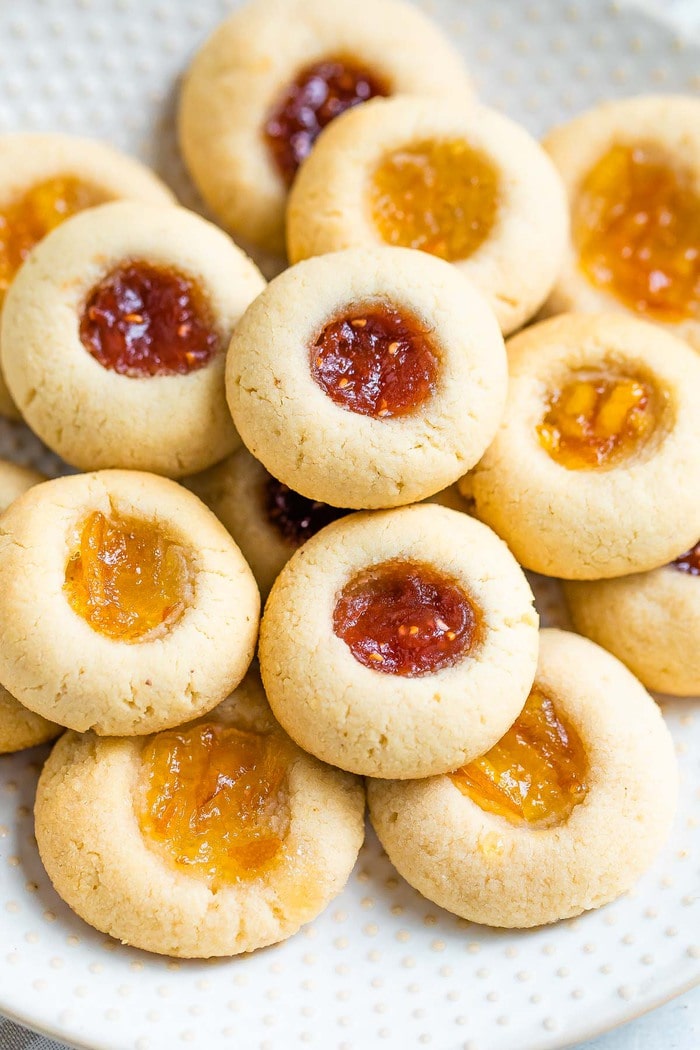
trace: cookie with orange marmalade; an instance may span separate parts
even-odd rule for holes
[[[10,284],[34,246],[56,227],[72,216],[86,209],[112,200],[133,199],[148,204],[165,205],[175,203],[170,190],[144,165],[101,141],[60,134],[32,133],[0,134],[0,310]],[[0,374],[0,413],[18,419],[18,411]]]
[[[14,752],[46,742],[57,736],[61,731],[61,727],[28,709],[18,702],[4,687],[0,685],[0,754]],[[0,460],[0,515],[17,498],[34,485],[44,480],[42,475],[32,470],[4,460]]]
[[[571,215],[571,236],[563,266],[546,308],[548,312],[618,310],[663,326],[700,348],[700,98],[689,96],[658,95],[614,100],[599,105],[548,133],[543,144],[559,170],[567,190]]]
[[[276,580],[265,607],[259,646],[261,672],[273,712],[294,741],[319,758],[352,772],[379,777],[416,778],[446,771],[481,754],[496,742],[520,711],[532,683],[537,659],[538,621],[527,580],[507,548],[489,529],[465,514],[432,503],[394,510],[350,515],[326,526],[293,555]]]
[[[225,355],[233,330],[244,310],[266,284],[259,271],[225,233],[193,213],[180,208],[147,206],[136,202],[118,202],[91,209],[50,233],[36,248],[8,292],[2,318],[2,366],[11,393],[26,421],[48,446],[73,465],[85,470],[117,467],[151,471],[173,477],[203,469],[231,453],[240,443],[226,406],[224,384]]]
[[[506,540],[523,567],[564,579],[595,580],[651,570],[672,560],[695,544],[700,528],[700,360],[687,343],[651,324],[619,314],[564,314],[536,324],[509,340],[509,395],[502,423],[490,448],[465,482],[478,516]]]
[[[191,493],[172,481],[141,472],[104,471],[59,478],[33,487],[11,505],[2,518],[0,534],[0,682],[28,709],[80,733],[90,729],[101,735],[140,735],[183,723],[212,709],[240,682],[252,658],[258,630],[260,598],[252,573],[232,538],[209,510]]]
[[[287,220],[288,255],[292,262],[345,248],[389,245],[415,249],[446,260],[471,279],[488,300],[505,335],[519,327],[535,313],[550,292],[560,268],[568,234],[568,217],[564,188],[552,161],[525,129],[495,111],[479,106],[467,107],[452,95],[435,105],[433,101],[416,97],[377,99],[339,118],[324,134],[295,181],[289,200]]]
[[[507,381],[506,359],[500,330],[484,298],[459,272],[442,260],[406,248],[353,249],[304,261],[276,277],[244,314],[230,343],[226,373],[227,398],[234,422],[244,444],[275,478],[308,498],[341,507],[370,509],[406,504],[426,498],[452,484],[479,459],[495,433],[502,414]]]
[[[284,210],[289,187],[323,129],[341,113],[378,96],[400,94],[471,98],[471,88],[462,60],[440,29],[413,5],[396,0],[359,0],[353,3],[328,3],[324,0],[252,0],[221,24],[198,52],[184,78],[179,110],[179,138],[185,161],[206,202],[222,224],[234,234],[279,255],[284,251]]]
[[[518,718],[497,744],[483,755],[442,776],[413,781],[368,781],[370,816],[381,843],[401,875],[424,896],[466,920],[499,927],[524,928],[554,922],[606,904],[630,889],[656,858],[669,833],[677,803],[678,773],[672,740],[656,704],[632,674],[609,653],[575,634],[552,629],[541,631],[539,661],[534,685]]]
[[[586,582],[569,582],[564,585],[565,597],[575,629],[610,651],[629,667],[647,688],[677,696],[695,696],[700,694],[700,541],[664,566],[646,573],[638,573],[615,579]]]
[[[256,673],[251,671],[237,691],[202,719],[143,738],[105,738],[68,732],[50,755],[39,781],[35,808],[36,836],[42,861],[58,893],[84,921],[124,943],[156,953],[187,958],[231,956],[284,940],[318,915],[345,886],[364,838],[364,791],[359,779],[318,762],[295,746],[273,719]]]

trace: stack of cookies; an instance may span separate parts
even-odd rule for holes
[[[0,466],[0,752],[57,740],[40,776],[35,813],[40,856],[59,894],[90,924],[127,943],[171,956],[230,956],[282,940],[319,913],[344,887],[364,839],[365,794],[374,828],[397,870],[426,897],[465,919],[497,926],[530,928],[598,907],[629,889],[667,838],[676,803],[677,773],[672,741],[649,688],[684,696],[700,693],[700,101],[678,97],[632,99],[599,107],[538,143],[522,127],[478,103],[461,60],[435,25],[402,0],[254,0],[218,28],[197,54],[181,89],[180,136],[184,159],[219,227],[179,207],[154,175],[103,145],[55,135],[0,137],[1,409],[23,420],[78,473],[48,480],[8,463]],[[526,570],[561,579],[577,634],[540,627]],[[289,264],[270,283],[230,235],[255,252],[287,253]]]

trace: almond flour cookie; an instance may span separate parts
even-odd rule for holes
[[[259,594],[250,570],[227,531],[195,496],[173,482],[151,475],[121,470],[58,478],[33,488],[13,503],[0,522],[0,682],[29,709],[77,731],[92,729],[102,735],[135,735],[158,731],[198,716],[216,706],[241,680],[253,655],[259,619]]]
[[[113,200],[132,199],[148,204],[171,204],[174,199],[169,189],[143,164],[100,141],[58,134],[13,133],[0,136],[0,308],[10,283],[32,248],[48,233],[70,216],[87,208]],[[0,413],[14,419],[20,416],[0,375]]]
[[[687,344],[652,325],[618,314],[565,314],[533,326],[509,341],[509,393],[505,414],[496,438],[467,482],[478,516],[506,540],[519,562],[528,569],[567,579],[601,579],[649,570],[670,561],[693,544],[700,533],[700,361]]]
[[[28,710],[10,695],[4,688],[0,685],[0,754],[14,752],[46,742],[56,737],[61,731],[61,727]],[[43,476],[37,472],[0,459],[0,515],[20,495],[34,485],[44,480]]]
[[[469,99],[472,91],[460,57],[435,25],[412,5],[392,0],[356,0],[351,4],[311,0],[257,0],[231,15],[199,50],[185,78],[180,102],[179,123],[180,144],[188,167],[204,199],[224,226],[269,251],[284,252],[284,211],[287,192],[299,165],[313,148],[318,133],[340,113],[375,96],[398,93]]]
[[[420,781],[368,782],[371,821],[392,863],[411,885],[438,905],[470,921],[501,927],[529,927],[554,922],[606,904],[628,890],[651,864],[668,835],[676,806],[678,777],[672,740],[656,705],[637,680],[615,658],[588,641],[566,631],[541,631],[539,665],[533,689],[514,725],[489,753],[449,774]]]
[[[373,508],[399,505],[421,500],[451,484],[480,458],[493,436],[501,418],[507,381],[505,353],[497,324],[483,298],[457,271],[442,260],[405,249],[380,248],[371,250],[358,249],[306,261],[280,274],[248,309],[234,333],[227,360],[226,381],[228,404],[243,442],[275,477],[312,500],[353,508]]]
[[[652,571],[610,580],[569,583],[564,586],[567,603],[575,629],[606,648],[626,664],[647,688],[679,696],[694,696],[700,693],[700,542],[667,565]]]
[[[221,463],[187,481],[187,486],[209,506],[233,537],[247,561],[265,598],[278,574],[295,551],[308,539],[328,523],[348,513],[346,509],[306,498],[275,479],[244,447]]]
[[[250,674],[234,694],[202,720],[144,739],[108,739],[68,732],[53,751],[40,778],[35,809],[37,842],[43,863],[58,893],[86,922],[123,942],[159,954],[190,958],[234,955],[281,941],[315,918],[344,887],[364,838],[364,792],[358,779],[320,763],[297,748],[274,722],[256,675]]]
[[[436,505],[421,505],[392,511],[351,515],[329,525],[304,545],[285,566],[272,588],[261,626],[259,654],[263,680],[274,714],[296,742],[317,757],[349,771],[378,777],[413,778],[444,772],[483,753],[497,741],[521,709],[534,677],[538,648],[537,616],[528,582],[505,545],[490,530],[468,516]]]
[[[260,588],[262,597],[266,598],[277,576],[294,552],[308,539],[326,525],[348,513],[347,509],[308,499],[277,480],[243,447],[221,463],[184,482],[216,515],[233,537],[251,568]],[[453,485],[427,500],[465,512],[468,508],[457,487]]]
[[[568,231],[566,198],[558,173],[540,146],[525,130],[507,118],[483,107],[465,107],[451,94],[436,107],[434,100],[415,98],[378,99],[339,119],[322,137],[294,183],[288,207],[288,252],[291,262],[344,248],[386,244],[418,249],[448,260],[473,281],[491,304],[504,334],[515,330],[537,311],[553,286],[561,264]]]
[[[551,132],[543,143],[560,172],[568,194],[573,229],[561,272],[546,308],[551,314],[571,309],[582,311],[619,310],[665,326],[700,351],[700,98],[668,95],[629,98],[601,104]]]
[[[239,316],[266,284],[256,267],[223,232],[187,210],[121,202],[92,209],[51,233],[33,252],[8,292],[2,319],[2,360],[7,383],[24,418],[49,447],[78,468],[124,467],[152,471],[175,477],[205,468],[234,450],[239,442],[228,413],[224,393],[225,351]]]

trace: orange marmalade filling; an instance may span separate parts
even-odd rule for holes
[[[33,247],[64,220],[85,209],[106,202],[109,198],[95,187],[73,176],[57,176],[30,187],[23,195],[0,210],[0,302],[16,273]]]
[[[142,787],[137,814],[141,831],[145,838],[178,867],[206,878],[233,881],[255,877],[272,866],[282,849],[291,823],[287,784],[288,752],[277,735],[245,731],[215,721],[159,733],[143,744],[141,778]]]
[[[385,243],[422,250],[450,261],[466,259],[476,251],[488,236],[496,221],[499,205],[499,181],[497,173],[487,157],[461,140],[430,140],[392,151],[384,157],[374,172],[369,185],[369,204],[375,226]]]
[[[650,384],[638,378],[591,373],[581,373],[551,395],[545,414],[537,429],[540,444],[555,461],[568,469],[583,470],[611,466],[636,449],[642,440],[650,435],[656,423],[653,389]]]
[[[641,143],[633,146],[614,145],[597,163],[586,176],[574,208],[573,233],[581,268],[592,283],[614,295],[627,306],[652,320],[675,322],[700,316],[700,198],[694,173],[676,165],[657,145]]]
[[[80,529],[76,546],[66,565],[64,589],[71,607],[97,632],[117,641],[138,642],[157,629],[175,624],[184,610],[190,587],[189,572],[184,550],[167,539],[154,524],[134,519],[108,518],[98,510],[86,517]]]
[[[535,687],[515,723],[499,742],[485,755],[449,775],[457,787],[483,809],[517,823],[548,827],[564,822],[587,794],[587,762],[585,750],[577,733],[564,717],[559,715],[552,700]]]

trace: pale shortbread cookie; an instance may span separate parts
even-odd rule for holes
[[[466,107],[451,95],[436,106],[433,100],[415,98],[377,99],[339,118],[326,130],[294,183],[288,207],[288,252],[291,262],[349,247],[370,247],[384,243],[368,205],[368,189],[376,167],[392,152],[430,141],[460,140],[485,157],[496,172],[498,205],[494,225],[483,242],[470,256],[453,264],[474,282],[488,300],[505,335],[519,327],[537,311],[551,289],[559,271],[568,234],[567,206],[564,190],[555,167],[537,142],[519,125],[495,111],[481,107]]]
[[[157,176],[137,160],[98,140],[62,134],[30,133],[11,133],[0,136],[0,213],[19,203],[28,192],[53,180],[77,180],[93,192],[97,204],[111,200],[131,199],[154,205],[175,203],[172,193]],[[0,413],[11,418],[19,418],[19,414],[0,373]],[[55,226],[60,220],[54,212],[51,221]]]
[[[700,580],[698,576],[681,570],[672,563],[653,571],[610,580],[565,583],[564,590],[572,621],[577,630],[610,651],[627,665],[647,688],[678,696],[694,696],[700,693]]]
[[[288,186],[265,139],[265,125],[287,90],[304,70],[328,59],[353,59],[380,80],[390,94],[399,93],[470,99],[472,90],[460,56],[433,22],[412,5],[393,0],[356,0],[352,3],[329,3],[324,0],[257,0],[232,14],[213,34],[197,54],[184,79],[179,112],[179,135],[183,155],[200,192],[221,223],[234,233],[276,254],[284,251],[284,215]]]
[[[519,562],[528,569],[568,579],[601,579],[652,569],[669,561],[694,544],[700,531],[700,415],[696,393],[700,390],[700,361],[687,344],[655,326],[618,314],[565,314],[534,325],[509,341],[509,394],[503,422],[491,446],[466,483],[475,502],[475,513],[506,540]],[[537,429],[546,414],[549,397],[569,381],[590,370],[641,377],[656,387],[656,421],[652,432],[618,462],[593,469],[570,469],[554,460],[540,442]]]
[[[587,794],[563,822],[551,827],[531,827],[485,810],[461,791],[447,775],[414,782],[369,781],[368,793],[372,823],[390,859],[403,877],[429,900],[470,921],[501,927],[530,927],[563,919],[603,905],[627,891],[651,864],[669,833],[677,800],[678,776],[672,740],[654,701],[624,666],[604,650],[571,633],[546,629],[540,636],[540,658],[535,682],[579,735],[588,759]]]
[[[251,568],[260,588],[262,598],[266,598],[278,574],[298,547],[324,526],[348,511],[308,499],[275,480],[261,463],[242,447],[221,463],[183,482],[216,514],[233,537]],[[469,509],[455,484],[426,500],[465,512]]]
[[[259,270],[224,233],[186,209],[148,206],[138,203],[118,202],[91,209],[55,230],[37,246],[11,286],[2,316],[2,357],[7,383],[24,418],[47,445],[73,465],[85,470],[115,467],[152,471],[175,477],[207,467],[234,450],[240,444],[226,406],[224,391],[225,354],[232,332],[244,310],[266,284]],[[136,261],[176,271],[195,283],[211,316],[211,325],[218,338],[218,348],[206,365],[186,374],[132,376],[105,367],[85,348],[80,335],[80,323],[89,294],[117,267]]]
[[[600,159],[614,146],[651,146],[667,157],[672,167],[676,165],[688,171],[694,179],[695,194],[700,194],[700,98],[689,96],[658,95],[614,100],[600,104],[550,132],[542,143],[558,169],[568,194],[570,209],[574,212],[583,181]],[[581,269],[575,244],[570,240],[556,284],[546,304],[546,311],[553,314],[571,310],[589,312],[610,311],[633,312],[613,294],[593,284]],[[700,350],[700,317],[691,317],[684,320],[660,323],[689,342],[696,350]],[[639,315],[650,321],[656,320],[646,312]]]
[[[187,480],[185,484],[209,506],[233,537],[252,570],[264,600],[282,568],[302,543],[322,527],[348,511],[301,496],[273,478],[261,463],[243,447],[221,463]]]
[[[174,863],[143,836],[137,815],[143,799],[140,777],[143,739],[108,739],[68,732],[54,749],[39,780],[35,810],[37,840],[42,860],[58,894],[88,923],[120,941],[156,953],[187,958],[235,955],[283,940],[319,914],[345,886],[364,837],[364,790],[357,778],[325,766],[295,747],[275,723],[257,678],[251,673],[236,691],[203,721],[230,724],[243,731],[275,734],[287,751],[290,826],[277,864],[248,880],[214,882]]]
[[[0,685],[0,754],[14,752],[46,742],[54,738],[62,731],[60,727],[29,710],[12,697],[4,687]],[[34,485],[46,479],[40,473],[7,461],[0,460],[0,515],[17,498]]]
[[[184,722],[213,708],[239,683],[252,659],[259,621],[259,595],[253,576],[235,543],[210,511],[191,493],[170,480],[138,472],[106,471],[58,478],[35,487],[16,500],[0,520],[0,681],[20,702],[41,715],[80,732],[91,729],[102,735],[144,734]],[[175,545],[185,567],[178,597],[183,604],[178,616],[133,642],[111,637],[94,627],[71,605],[65,588],[67,565],[79,553],[84,522],[97,511],[109,521],[142,522],[155,528],[161,540]],[[145,584],[152,578],[147,564],[141,570]]]
[[[262,675],[274,714],[297,743],[321,759],[354,772],[380,777],[417,778],[454,768],[489,749],[517,717],[531,686],[537,661],[538,620],[528,582],[505,545],[490,530],[464,514],[433,504],[351,516],[325,527],[291,558],[273,586],[262,621],[259,650]],[[425,564],[455,582],[473,602],[479,622],[476,642],[450,665],[412,677],[379,671],[359,661],[344,640],[334,632],[334,613],[343,589],[363,571],[393,561]]]
[[[507,381],[506,357],[497,324],[483,297],[453,266],[426,254],[400,248],[353,249],[294,265],[274,280],[244,314],[231,342],[227,361],[226,384],[228,401],[239,435],[252,454],[277,478],[309,498],[341,506],[369,509],[401,505],[424,499],[450,485],[476,463],[492,439],[502,415]],[[383,306],[416,319],[438,361],[435,384],[428,396],[408,413],[387,418],[361,414],[333,401],[311,374],[318,351],[314,347],[326,326],[338,319],[357,319],[363,324],[362,312]]]

